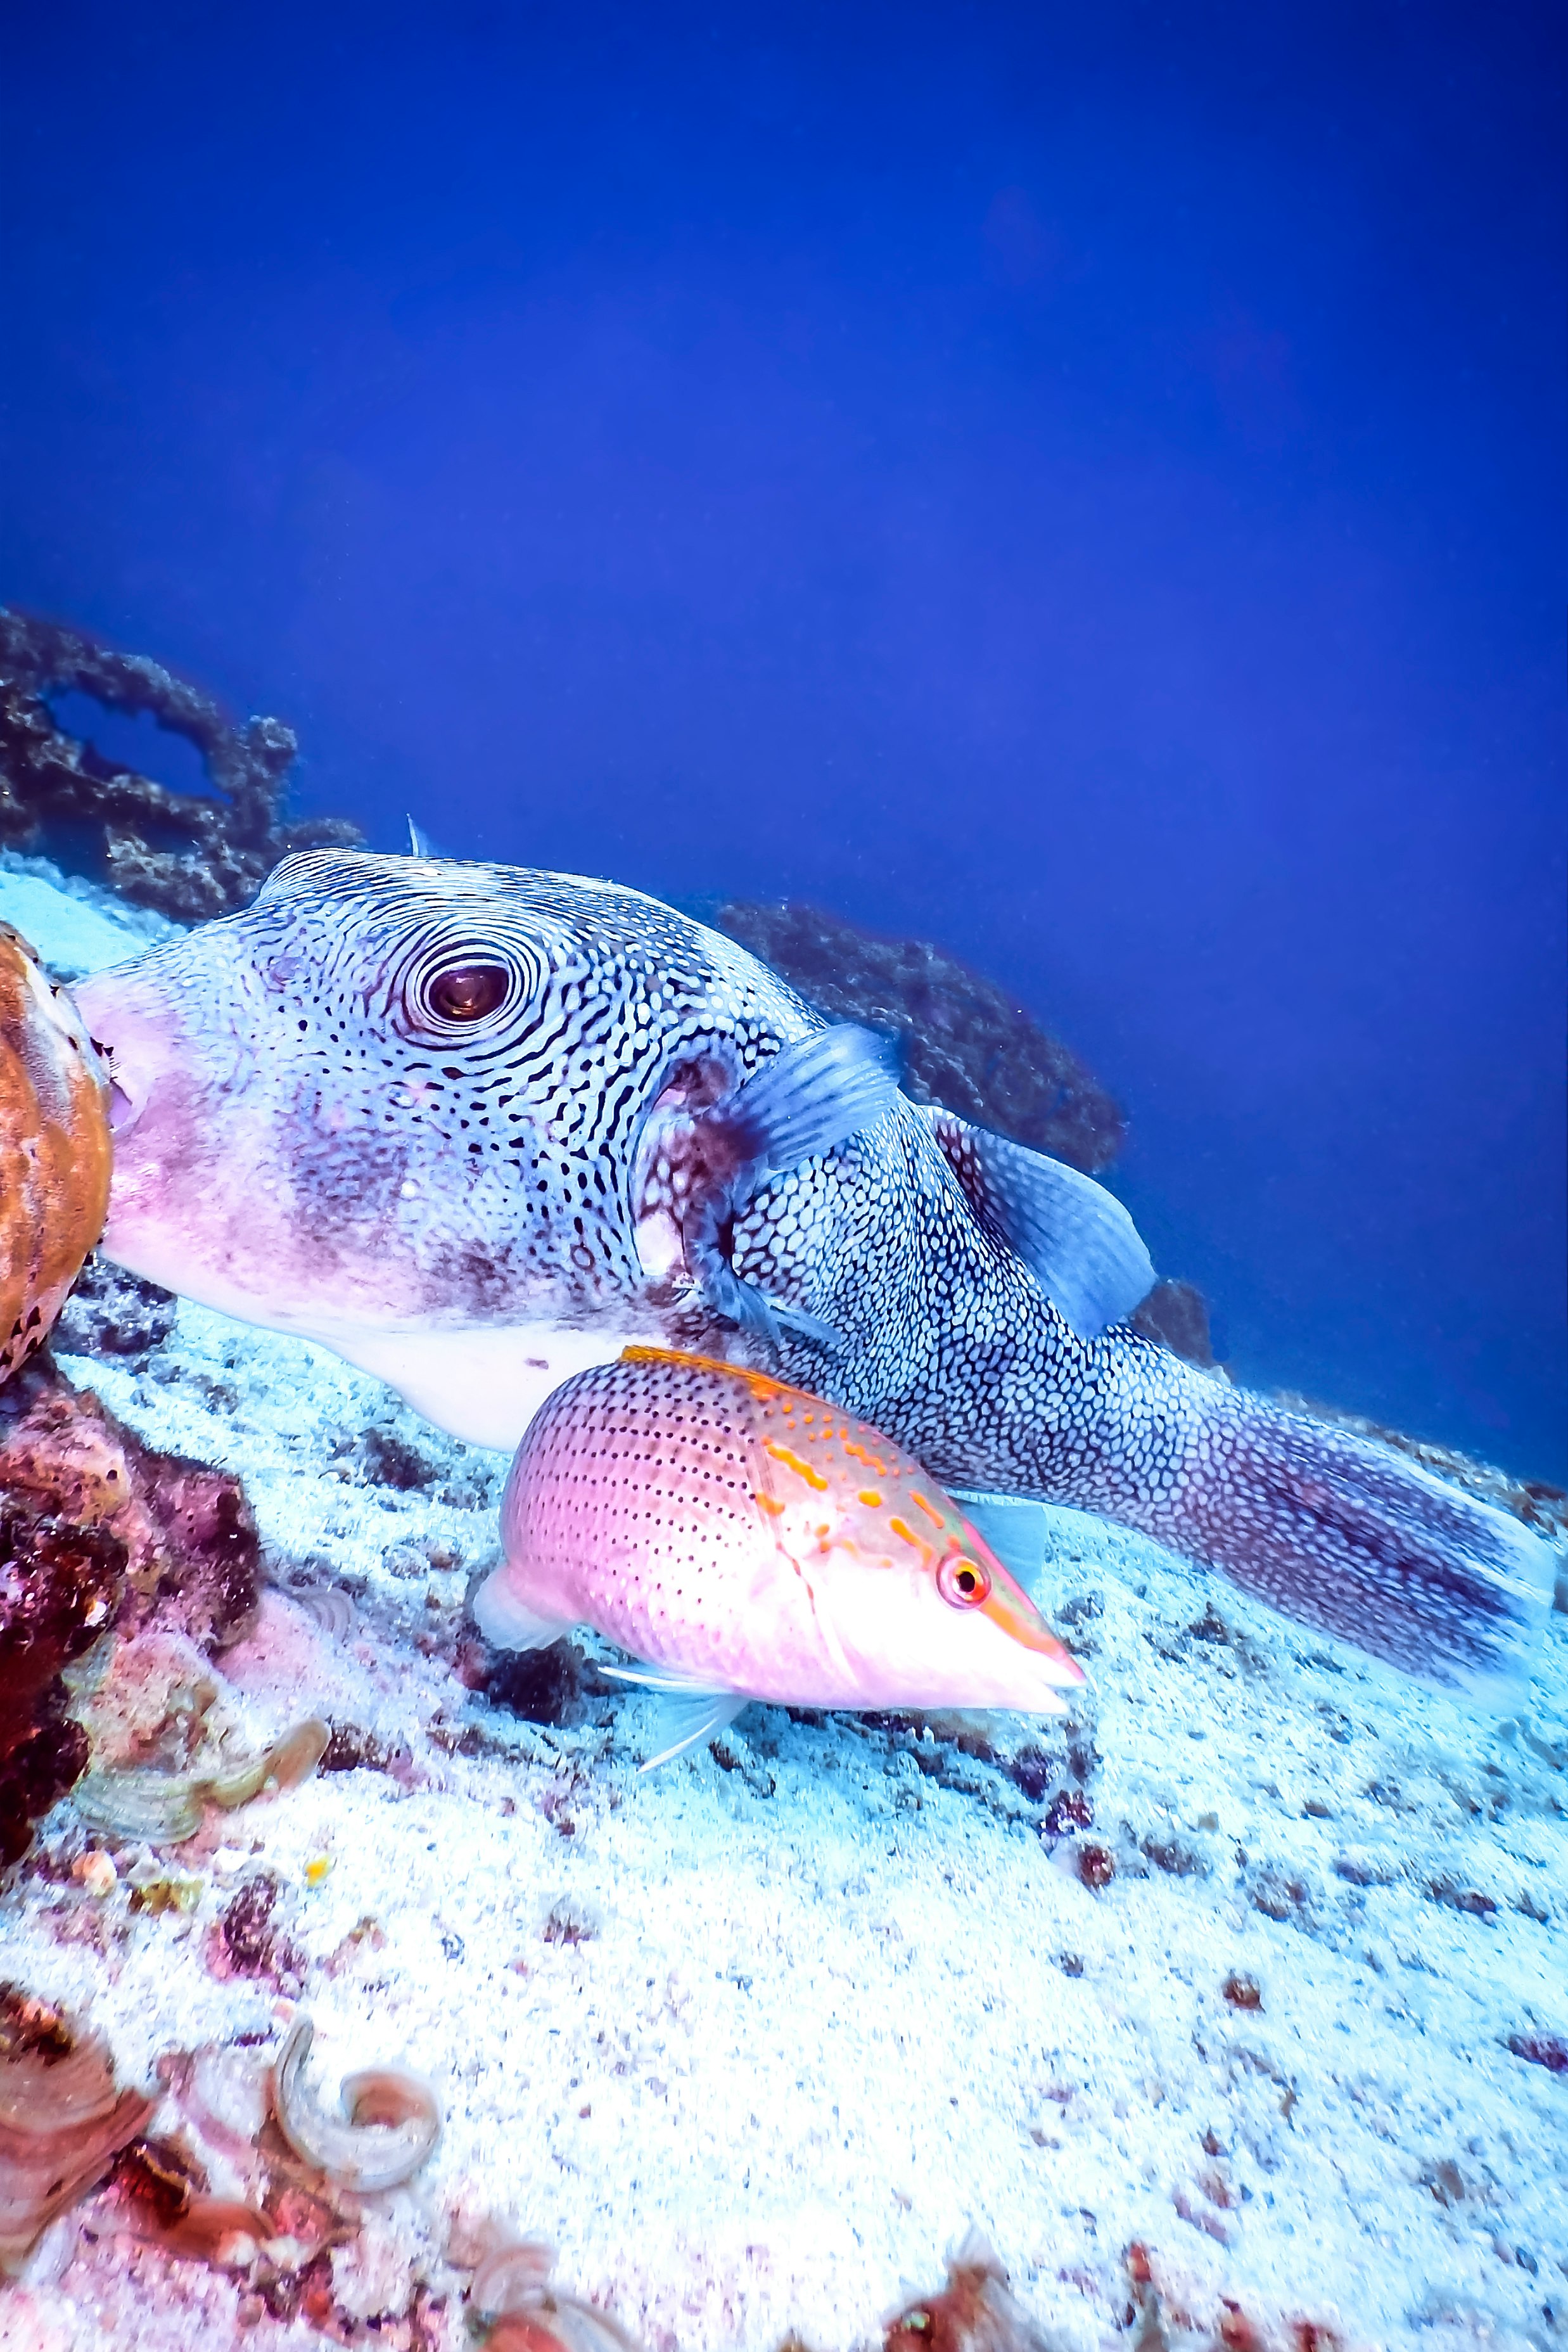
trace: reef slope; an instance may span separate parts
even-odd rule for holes
[[[298,2347],[325,2340],[465,2347],[465,2233],[486,2209],[559,2248],[559,2276],[652,2346],[770,2352],[790,2334],[820,2352],[881,2343],[884,2317],[978,2223],[1048,2345],[1540,2347],[1562,2338],[1568,2297],[1568,1617],[1552,1617],[1531,1702],[1506,1723],[1472,1716],[1275,1620],[1141,1538],[1058,1512],[1040,1595],[1092,1677],[1070,1724],[925,1724],[750,1711],[711,1749],[641,1780],[656,1703],[613,1693],[591,1645],[508,1683],[470,1633],[464,1597],[491,1549],[502,1461],[441,1438],[335,1360],[183,1305],[172,1315],[75,1318],[61,1364],[148,1444],[239,1475],[259,1528],[266,1585],[255,1630],[209,1665],[231,1719],[259,1742],[310,1711],[334,1727],[322,1771],[169,1849],[88,1832],[64,1801],[0,1894],[0,1970],[102,2035],[122,2084],[156,2090],[160,2056],[224,2044],[234,2065],[264,2068],[297,2011],[311,2016],[323,2075],[401,2057],[433,2079],[446,2114],[440,2147],[413,2186],[370,2200],[361,2241],[335,2256],[316,2326],[257,2297],[248,2273],[153,2251],[131,2237],[123,2187],[104,2189],[52,2224],[21,2283],[0,2290],[0,2346]],[[259,1934],[230,1933],[236,1900],[264,1883]]]

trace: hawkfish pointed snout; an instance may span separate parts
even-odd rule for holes
[[[1050,1629],[1030,1598],[1009,1576],[995,1580],[981,1611],[1008,1638],[1031,1655],[1034,1674],[1054,1688],[1077,1689],[1087,1682],[1083,1669]]]

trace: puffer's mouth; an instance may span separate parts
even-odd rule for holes
[[[118,1066],[113,1045],[95,1037],[90,1041],[108,1075],[110,1082],[108,1118],[111,1134],[118,1137],[129,1131],[141,1116],[147,1102],[147,1090],[134,1091],[134,1082],[127,1084],[129,1074]]]

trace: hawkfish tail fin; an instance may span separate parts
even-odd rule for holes
[[[1155,1509],[1123,1515],[1225,1572],[1239,1586],[1290,1616],[1343,1638],[1397,1668],[1501,1710],[1518,1704],[1531,1670],[1532,1654],[1552,1602],[1557,1550],[1511,1515],[1448,1483],[1389,1446],[1241,1391],[1204,1385],[1209,1393],[1197,1412],[1173,1492]]]

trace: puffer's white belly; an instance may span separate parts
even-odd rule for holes
[[[578,1371],[615,1361],[628,1344],[661,1346],[664,1336],[654,1328],[586,1332],[544,1324],[393,1329],[319,1324],[302,1332],[360,1369],[388,1382],[420,1415],[467,1443],[511,1453],[549,1392]]]

